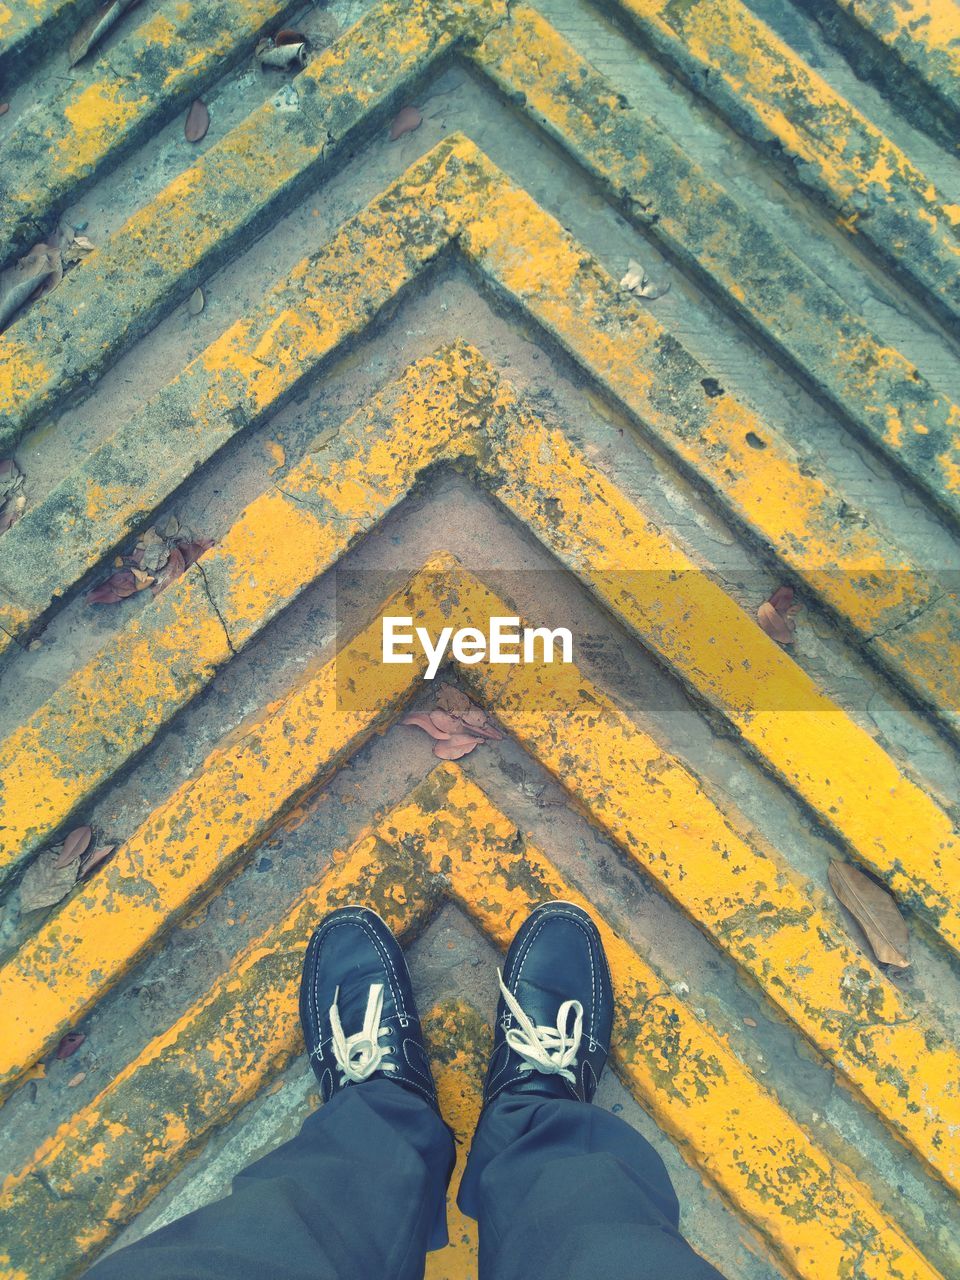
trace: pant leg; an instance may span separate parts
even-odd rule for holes
[[[305,1280],[353,1280],[367,1276],[383,1280],[422,1280],[426,1251],[446,1245],[445,1192],[454,1160],[454,1141],[449,1130],[423,1098],[393,1082],[374,1080],[346,1088],[307,1119],[298,1135],[236,1176],[230,1195],[164,1227],[102,1260],[86,1273],[87,1280]]]
[[[620,1118],[597,1107],[571,1100],[502,1094],[483,1115],[470,1154],[458,1198],[462,1210],[479,1221],[479,1280],[528,1280],[531,1272],[574,1280],[595,1280],[602,1275],[636,1280],[723,1280],[679,1235],[679,1204],[663,1162],[647,1141]]]

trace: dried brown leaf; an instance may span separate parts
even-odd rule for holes
[[[773,592],[768,601],[778,613],[786,615],[793,604],[794,596],[794,592],[792,588],[788,586],[780,586]]]
[[[0,329],[4,328],[20,309],[32,300],[51,275],[56,275],[62,266],[59,252],[44,243],[33,246],[15,265],[0,274]]]
[[[304,33],[294,29],[284,28],[277,32],[273,39],[276,45],[285,45],[307,43],[307,37]]]
[[[454,715],[460,717],[473,705],[468,696],[456,687],[442,682],[436,696],[437,707]]]
[[[69,1059],[82,1045],[85,1041],[86,1037],[84,1033],[77,1031],[70,1031],[63,1036],[57,1048],[55,1055],[56,1059],[61,1060]]]
[[[6,500],[0,507],[0,533],[4,533],[21,518],[26,505],[26,497],[21,493],[16,493]]]
[[[469,732],[480,734],[486,738],[494,740],[502,740],[504,735],[490,724],[486,712],[480,707],[472,704],[463,715],[462,720]]]
[[[116,849],[115,843],[96,847],[88,853],[81,861],[78,874],[78,879],[83,879],[97,866],[109,858]]]
[[[77,1087],[86,1077],[86,1072],[81,1071],[74,1075],[67,1083],[66,1087],[71,1088]]]
[[[451,734],[433,722],[433,716],[426,713],[412,713],[403,719],[402,724],[413,727],[418,727],[424,730],[435,740],[445,740],[450,738]]]
[[[622,278],[619,285],[621,289],[635,294],[650,300],[655,300],[667,293],[670,288],[670,283],[656,284],[649,278],[641,264],[629,258],[627,271]]]
[[[770,602],[767,601],[760,605],[757,611],[757,619],[760,626],[769,636],[779,643],[784,644],[793,643],[795,635],[795,628],[791,619],[778,612]]]
[[[909,932],[895,900],[889,892],[859,870],[837,859],[828,868],[829,881],[838,899],[853,916],[862,929],[878,961],[901,968],[909,967]]]
[[[309,45],[305,37],[293,31],[280,32],[274,39],[264,38],[257,44],[256,55],[262,67],[284,70],[294,67],[302,68],[306,64]],[[281,41],[280,36],[291,37]]]
[[[435,743],[434,754],[438,758],[446,760],[456,760],[473,751],[483,739],[464,734],[460,734]]]
[[[90,592],[87,597],[88,603],[97,604],[115,603],[131,596],[138,592],[134,569],[125,568],[116,572]]]
[[[408,106],[400,110],[391,123],[389,136],[391,141],[396,140],[408,133],[416,130],[422,122],[422,115],[416,107]]]
[[[208,130],[210,122],[209,113],[205,104],[199,99],[193,102],[186,116],[184,127],[184,134],[187,141],[195,144],[204,138]]]
[[[160,538],[171,539],[175,538],[180,529],[180,524],[176,516],[172,514],[168,514],[156,523],[154,527],[157,534]]]
[[[9,102],[4,102],[0,104],[0,116],[5,115],[9,110]]]
[[[158,575],[152,589],[153,596],[157,596],[167,587],[184,573],[186,566],[184,556],[178,547],[173,547],[166,563]]]
[[[27,912],[51,906],[60,901],[71,890],[77,879],[77,867],[75,863],[59,867],[57,853],[45,849],[27,869],[22,879],[20,889],[20,912]]]
[[[169,555],[169,549],[165,540],[157,532],[155,527],[148,528],[137,542],[133,558],[137,565],[149,574],[156,574],[165,563]]]
[[[64,840],[54,865],[58,868],[68,866],[78,861],[87,849],[92,838],[92,829],[89,825],[76,828],[70,832]]]
[[[176,547],[184,559],[184,567],[188,568],[204,554],[214,546],[214,540],[202,537],[187,541],[177,542]]]

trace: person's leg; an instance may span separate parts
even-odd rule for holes
[[[664,1164],[649,1142],[618,1117],[582,1101],[505,1093],[486,1110],[474,1140],[460,1197],[462,1209],[479,1220],[480,1280],[520,1280],[529,1275],[529,1261],[534,1257],[545,1275],[562,1275],[565,1280],[593,1280],[601,1274],[640,1280],[722,1280],[718,1272],[691,1249],[679,1233],[679,1205]]]
[[[678,1233],[679,1206],[664,1165],[652,1147],[623,1121],[590,1105],[608,1055],[613,1018],[613,990],[599,933],[587,914],[571,903],[548,903],[533,912],[512,942],[504,965],[493,1052],[484,1089],[484,1105],[458,1197],[462,1211],[479,1220],[480,1280],[522,1280],[534,1262],[538,1270],[570,1280],[594,1280],[599,1275],[629,1276],[633,1280],[722,1280],[718,1272],[696,1254]]]
[[[445,1192],[454,1160],[454,1138],[439,1113],[409,975],[401,950],[384,923],[372,912],[352,906],[330,914],[314,934],[305,961],[300,1001],[305,1040],[325,1104],[305,1122],[298,1136],[238,1175],[227,1198],[188,1215],[108,1257],[86,1273],[93,1280],[271,1280],[349,1280],[374,1275],[379,1280],[421,1280],[427,1251],[446,1245]]]

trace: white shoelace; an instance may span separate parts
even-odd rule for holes
[[[337,1002],[339,994],[339,987],[335,990],[334,1000],[329,1012],[331,1027],[333,1052],[342,1076],[341,1082],[361,1083],[378,1070],[397,1071],[397,1065],[382,1061],[386,1056],[393,1053],[393,1048],[380,1045],[380,1036],[393,1034],[391,1029],[379,1027],[383,1003],[383,984],[371,984],[362,1030],[346,1038],[343,1032]]]
[[[576,1084],[575,1067],[582,1035],[583,1007],[579,1001],[569,999],[560,1006],[555,1027],[534,1025],[503,981],[502,974],[498,969],[500,989],[507,1006],[519,1025],[506,1030],[506,1040],[509,1046],[526,1060],[520,1067],[520,1071],[537,1071],[547,1074],[558,1074],[572,1084]],[[572,1032],[567,1029],[571,1013],[575,1016]]]

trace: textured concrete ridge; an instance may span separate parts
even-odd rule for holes
[[[557,895],[583,903],[599,922],[616,982],[614,1068],[598,1096],[657,1145],[682,1196],[685,1234],[731,1280],[943,1280],[960,1273],[960,370],[957,347],[960,169],[948,124],[957,108],[956,31],[923,0],[750,0],[543,0],[334,0],[326,7],[267,0],[145,0],[72,70],[65,45],[94,8],[76,0],[0,6],[0,266],[66,225],[95,247],[0,333],[0,459],[15,458],[27,503],[0,541],[0,1136],[0,1280],[69,1280],[101,1254],[226,1191],[239,1167],[292,1133],[316,1100],[300,1040],[295,996],[305,940],[327,909],[367,901],[396,929],[410,958],[444,1109],[460,1140],[455,1187],[480,1101],[497,957],[532,906]],[[441,672],[493,718],[504,735],[449,764],[404,716],[436,705],[422,652],[408,666],[383,663],[382,619],[399,613],[432,631],[508,616],[573,632],[571,663],[448,662]],[[137,538],[171,519],[209,548],[161,590],[98,606],[88,592],[128,562]],[[859,869],[902,910],[911,939],[908,968],[885,966],[829,888],[832,861]],[[87,823],[113,854],[44,909],[29,910],[30,879],[71,829]],[[451,1210],[451,1249],[429,1258],[429,1280],[463,1280],[476,1272],[476,1229]],[[261,68],[256,43],[287,25],[308,38],[305,67]],[[784,586],[802,608],[775,638],[760,606]],[[209,108],[209,134],[186,141],[182,115],[197,97]],[[69,1058],[56,1053],[69,1031],[85,1038]]]

